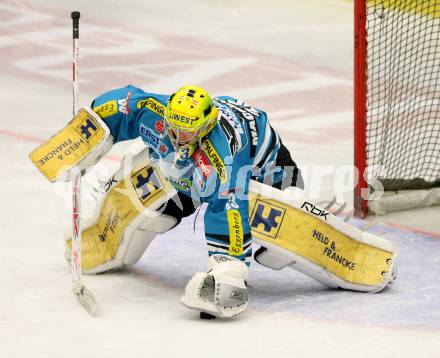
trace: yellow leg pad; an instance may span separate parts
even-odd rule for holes
[[[253,236],[263,241],[279,247],[303,258],[323,268],[328,272],[347,282],[358,285],[379,286],[383,283],[389,272],[390,266],[394,261],[395,253],[356,240],[338,230],[322,219],[280,201],[266,198],[261,195],[252,194],[250,204],[250,222]]]
[[[98,217],[92,225],[82,231],[81,250],[82,269],[87,271],[114,259],[120,246],[123,242],[124,234],[128,226],[140,215],[145,215],[145,209],[153,210],[163,203],[163,200],[167,200],[167,191],[171,187],[168,182],[153,166],[147,165],[134,170],[126,177],[115,184],[106,195],[101,205],[101,210]],[[71,248],[71,239],[65,243]]]

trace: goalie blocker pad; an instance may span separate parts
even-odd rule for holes
[[[369,292],[377,292],[381,290],[394,278],[396,269],[395,263],[396,251],[393,243],[370,233],[364,232],[348,224],[329,212],[313,203],[304,197],[304,192],[297,188],[293,188],[301,198],[297,199],[291,194],[281,191],[251,180],[250,191],[250,222],[253,239],[264,248],[255,253],[255,260],[265,266],[278,270],[287,266],[295,269],[330,287]]]
[[[130,155],[125,156],[119,170],[110,178],[105,186],[106,192],[92,218],[86,222],[82,231],[81,259],[83,273],[90,274],[116,270],[136,263],[141,257],[150,243],[158,233],[166,232],[177,224],[177,218],[161,214],[157,211],[170,200],[177,200],[176,191],[169,182],[160,172],[157,168],[153,167],[148,158],[148,148],[144,149],[134,156]],[[66,243],[66,259],[70,264],[71,246],[71,234],[65,237]]]
[[[92,110],[88,108],[81,108],[69,123],[62,129],[48,140],[43,143],[30,153],[30,158],[32,162],[37,168],[49,181],[53,182],[63,177],[67,179],[66,173],[74,166],[78,166],[79,170],[82,171],[94,164],[104,155],[109,151],[113,143],[113,139],[108,128],[99,116]]]

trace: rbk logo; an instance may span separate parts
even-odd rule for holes
[[[277,235],[285,214],[285,209],[281,207],[276,206],[269,203],[257,200],[256,206],[252,215],[251,220],[251,229],[256,232],[275,239]]]
[[[104,188],[104,189],[106,193],[109,189],[110,190],[114,183],[118,183],[117,182],[115,179],[115,175],[114,175],[105,183]]]
[[[308,202],[304,202],[301,207],[301,209],[305,209],[305,211],[309,212],[316,216],[320,217],[324,217],[324,218],[327,222],[327,215],[329,215],[329,212],[327,212],[323,209],[321,209],[317,207],[313,204]]]

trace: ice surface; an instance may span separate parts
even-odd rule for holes
[[[330,290],[290,269],[275,272],[253,263],[249,278],[251,301],[247,315],[235,320],[200,321],[196,313],[188,310],[178,302],[183,288],[194,272],[206,269],[207,255],[200,215],[193,234],[193,217],[186,219],[179,227],[155,240],[139,263],[123,272],[85,277],[85,283],[99,298],[97,317],[90,319],[71,294],[69,269],[64,262],[62,236],[70,226],[68,203],[63,186],[47,183],[28,161],[28,153],[69,119],[71,111],[71,41],[70,11],[81,10],[80,51],[80,92],[82,105],[106,89],[131,83],[153,91],[170,92],[184,81],[197,82],[217,94],[240,95],[245,100],[265,109],[304,172],[310,194],[322,199],[331,199],[334,189],[347,183],[333,181],[333,174],[343,166],[352,164],[352,111],[351,52],[352,4],[345,1],[200,1],[185,2],[115,1],[5,0],[0,3],[0,99],[2,103],[0,125],[1,180],[0,301],[0,356],[5,357],[297,357],[440,357],[440,238],[428,231],[438,231],[438,209],[406,214],[406,226],[416,222],[425,229],[425,233],[384,224],[372,225],[371,230],[397,243],[399,250],[399,277],[394,286],[376,295]],[[130,147],[131,143],[117,145],[101,164],[99,172],[103,175],[117,168],[117,159]],[[317,165],[326,171],[318,191],[312,177]],[[84,211],[89,214],[94,203],[89,195],[84,201]],[[348,188],[343,198],[350,203],[352,193]],[[88,175],[84,180],[86,187],[95,180]]]

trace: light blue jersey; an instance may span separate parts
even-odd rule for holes
[[[250,178],[263,182],[269,178],[274,183],[280,182],[285,174],[283,170],[274,171],[274,166],[281,144],[278,134],[271,127],[267,119],[266,113],[231,97],[223,96],[214,98],[213,102],[219,110],[218,123],[210,133],[198,144],[191,148],[180,149],[178,154],[170,141],[164,128],[163,115],[170,96],[145,92],[133,86],[128,86],[123,88],[113,90],[98,97],[92,102],[92,108],[104,121],[110,129],[115,142],[134,139],[140,136],[150,149],[150,159],[157,165],[178,191],[198,201],[208,204],[204,219],[206,238],[210,255],[215,254],[229,255],[249,263],[252,252],[250,227],[248,217],[248,202],[247,197]]]

